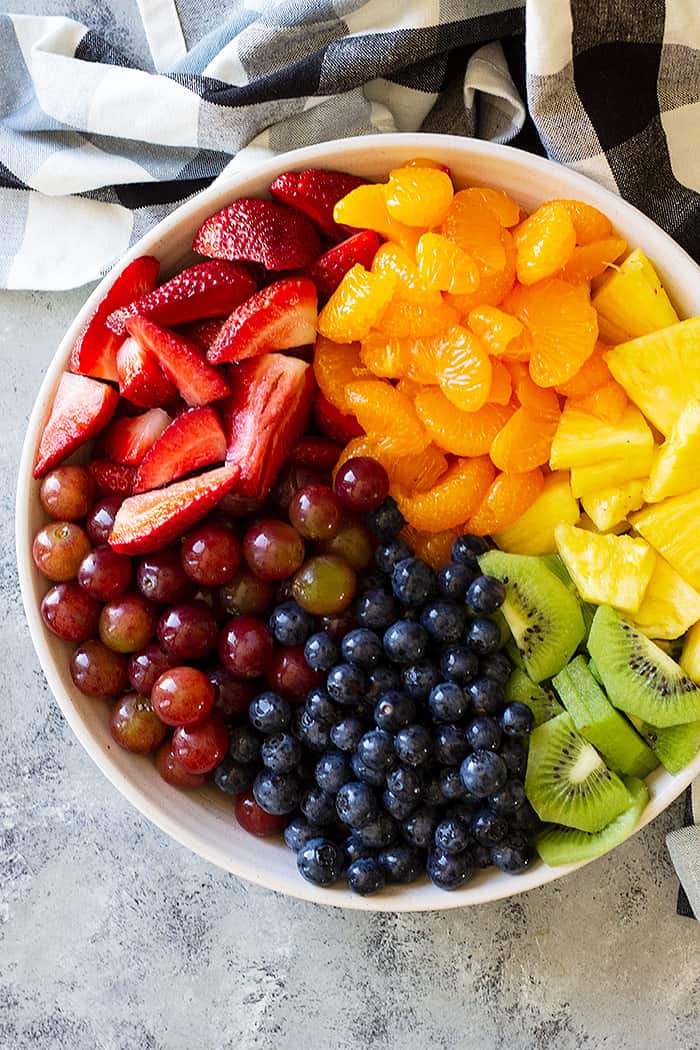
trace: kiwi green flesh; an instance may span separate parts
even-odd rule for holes
[[[539,682],[556,674],[569,660],[584,637],[585,631],[583,619],[577,598],[557,576],[548,569],[541,559],[533,556],[507,554],[493,549],[480,557],[479,562],[482,572],[497,577],[505,584],[506,597],[501,610],[507,622],[521,656],[524,669],[533,681]]]
[[[610,767],[616,772],[644,779],[660,762],[650,748],[625,718],[610,703],[591,673],[583,656],[579,655],[553,679],[553,685],[579,732],[599,751]]]
[[[526,795],[541,820],[560,824],[590,833],[599,831],[623,812],[631,803],[629,792],[618,775],[609,769],[596,749],[577,731],[570,715],[566,712],[534,729],[530,736],[525,783]]]
[[[640,733],[668,772],[675,775],[683,770],[696,756],[700,750],[700,720],[675,726],[660,728],[652,726],[640,720],[635,719],[635,723]]]
[[[568,571],[564,563],[558,554],[540,555],[541,562],[563,582],[572,593],[576,596],[580,606],[584,624],[584,640],[587,639],[593,619],[595,613],[596,607],[587,602],[583,601],[578,594],[577,588]]]
[[[549,687],[532,682],[525,672],[516,667],[505,686],[505,698],[507,702],[518,701],[527,705],[532,712],[537,726],[563,712],[563,708]]]
[[[643,782],[632,777],[625,777],[624,782],[633,801],[629,807],[597,833],[588,833],[557,825],[553,825],[544,829],[536,836],[535,843],[538,852],[543,861],[552,867],[580,861],[593,859],[602,855],[625,840],[635,829],[648,800],[648,792]]]
[[[600,606],[596,612],[588,641],[589,653],[594,660],[608,696],[614,706],[651,724],[661,728],[700,720],[700,689],[671,657],[622,617],[620,613],[608,606]]]

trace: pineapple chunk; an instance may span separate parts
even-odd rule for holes
[[[642,540],[624,536],[592,533],[573,526],[561,523],[554,531],[559,554],[583,599],[592,603],[610,605],[624,612],[635,613],[640,607],[653,572],[656,556],[647,543]]]
[[[601,531],[591,518],[584,511],[577,524],[579,528],[596,533]],[[607,532],[617,535],[631,531],[629,524],[626,520],[611,527]]]
[[[639,509],[644,504],[643,489],[644,482],[640,479],[629,481],[618,487],[612,487],[586,495],[582,498],[583,508],[596,526],[602,532],[608,531],[624,520],[629,512]]]
[[[700,543],[698,539],[698,522],[700,518],[700,487],[690,492],[670,498],[660,503],[647,507],[629,519],[636,529],[671,565],[687,583],[700,591]]]
[[[571,469],[571,487],[573,495],[578,498],[594,495],[602,490],[618,487],[631,480],[647,479],[653,458],[653,446],[647,450],[632,454],[623,459],[602,460],[589,466],[575,467]]]
[[[640,249],[635,249],[624,262],[601,283],[592,300],[593,305],[599,313],[601,336],[608,341],[618,342],[653,332],[676,323],[679,319],[668,297],[652,264]]]
[[[653,503],[692,490],[700,480],[700,400],[689,401],[681,412],[668,438],[658,450],[655,456],[649,478],[644,490],[645,501]]]
[[[690,627],[700,619],[700,594],[686,583],[680,575],[661,557],[657,557],[653,573],[638,611],[634,614],[633,621],[639,629],[651,638],[671,640],[681,637]]]
[[[684,642],[682,651],[679,662],[681,667],[694,683],[700,684],[700,621],[689,630]]]
[[[556,552],[554,531],[558,523],[563,522],[574,524],[579,520],[580,512],[578,502],[572,497],[568,472],[557,472],[550,475],[546,480],[541,494],[525,513],[512,524],[494,535],[493,538],[500,549],[512,553],[532,555],[544,555]]]
[[[562,414],[552,443],[550,455],[550,466],[552,470],[593,465],[602,460],[621,459],[633,454],[652,450],[654,436],[639,410],[632,405],[628,406],[620,422],[614,425],[604,421],[592,414],[572,407],[567,403]]]
[[[669,435],[682,410],[690,399],[700,398],[700,317],[694,317],[653,333],[616,346],[603,356],[614,377],[644,414],[665,436]]]

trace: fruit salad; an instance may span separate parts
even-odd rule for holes
[[[649,259],[619,237],[601,211],[579,200],[548,200],[529,215],[501,189],[455,186],[447,167],[419,157],[376,183],[325,169],[285,173],[272,182],[268,199],[240,198],[206,220],[193,239],[199,261],[160,284],[157,259],[138,257],[123,269],[76,339],[40,438],[33,470],[47,520],[33,540],[34,564],[51,584],[40,607],[46,628],[73,647],[66,657],[76,689],[104,706],[115,742],[135,754],[152,755],[161,778],[181,790],[209,787],[232,797],[231,819],[255,836],[283,835],[302,877],[321,887],[343,882],[362,896],[427,875],[441,890],[458,890],[481,868],[522,873],[537,855],[552,866],[599,856],[633,832],[649,799],[645,779],[660,764],[675,775],[700,751],[700,549],[695,539],[700,441],[699,319],[680,320]]]

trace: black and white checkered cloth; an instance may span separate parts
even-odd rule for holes
[[[656,221],[700,260],[700,0],[380,0],[231,0],[223,6],[202,0],[136,0],[151,55],[147,63],[123,43],[113,24],[91,28],[71,18],[0,14],[0,288],[72,288],[99,277],[155,222],[224,172],[272,154],[325,140],[386,131],[429,131],[484,138],[548,155],[617,191]],[[669,844],[697,912],[700,905],[700,829],[686,828]]]

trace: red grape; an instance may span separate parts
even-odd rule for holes
[[[176,658],[164,652],[157,643],[151,643],[143,649],[132,654],[128,664],[128,674],[129,680],[134,690],[146,696],[150,696],[153,686],[160,675],[177,663]]]
[[[386,469],[377,461],[368,457],[353,457],[342,464],[335,477],[335,491],[342,503],[353,511],[366,512],[374,510],[385,500],[389,493],[390,482]]]
[[[239,825],[250,834],[260,837],[268,836],[282,829],[289,820],[289,814],[274,815],[268,813],[260,807],[253,796],[252,791],[247,791],[236,796],[234,803],[234,812]]]
[[[246,565],[241,565],[230,582],[220,588],[218,594],[219,600],[224,609],[231,615],[260,615],[266,612],[275,601],[275,592],[273,584],[256,576]]]
[[[321,616],[319,625],[322,630],[328,634],[335,640],[339,642],[343,639],[344,635],[358,626],[358,622],[354,613],[350,608],[337,616]]]
[[[250,616],[239,616],[231,619],[223,626],[219,639],[219,656],[224,667],[235,676],[243,678],[251,678],[261,676],[271,660],[273,649],[272,637],[264,622]]]
[[[120,597],[128,589],[132,576],[132,563],[129,557],[118,554],[108,545],[102,545],[90,551],[82,561],[78,570],[78,582],[85,591],[98,601],[105,602]]]
[[[147,698],[137,693],[127,693],[115,705],[111,715],[110,726],[112,737],[122,748],[135,753],[146,753],[157,750],[167,734],[167,727],[154,712]]]
[[[309,691],[321,683],[323,676],[310,668],[304,657],[304,645],[279,647],[275,652],[266,671],[266,679],[271,689],[293,703],[302,703]]]
[[[273,505],[281,514],[286,515],[293,497],[299,489],[309,485],[325,485],[329,479],[328,472],[319,470],[309,465],[296,465],[288,464],[282,470],[276,483],[270,493],[270,498]]]
[[[46,626],[50,631],[63,640],[75,643],[85,642],[96,634],[100,615],[100,605],[80,588],[77,582],[71,581],[57,584],[45,595],[41,605],[41,614]]]
[[[128,688],[127,662],[124,656],[109,649],[96,638],[85,642],[73,651],[70,663],[70,671],[74,684],[84,694],[91,697],[116,697]]]
[[[172,740],[168,739],[161,745],[156,754],[156,767],[162,779],[172,786],[185,789],[201,787],[207,782],[207,775],[195,774],[190,772],[185,769],[174,755],[172,749]]]
[[[121,496],[111,496],[103,499],[94,505],[86,520],[86,529],[89,537],[94,544],[102,544],[107,543],[117,513],[123,501]]]
[[[243,538],[243,553],[246,561],[252,571],[262,579],[273,581],[280,580],[294,574],[303,562],[305,554],[304,543],[298,532],[286,523],[273,519],[261,519],[250,525]]]
[[[316,545],[316,549],[319,553],[336,555],[344,560],[356,571],[361,571],[368,567],[373,560],[374,548],[371,536],[364,523],[353,515],[346,514],[337,532],[332,538],[322,541]]]
[[[180,726],[173,735],[172,748],[174,756],[187,771],[201,774],[209,772],[222,761],[228,750],[229,739],[228,730],[221,716],[217,713],[213,713],[209,717],[193,726]]]
[[[194,590],[193,583],[184,571],[179,549],[171,547],[149,554],[142,558],[138,565],[136,579],[139,590],[149,599],[156,602],[173,603],[190,597]]]
[[[129,592],[105,604],[102,609],[99,620],[99,634],[102,641],[107,647],[118,652],[131,653],[144,648],[151,640],[155,632],[157,620],[157,608],[141,594],[134,592]]]
[[[94,500],[95,486],[93,478],[84,467],[76,465],[64,465],[56,468],[46,475],[42,482],[40,490],[40,501],[44,509],[52,518],[67,521],[78,521],[86,516]]]
[[[48,523],[37,532],[33,540],[32,551],[33,560],[38,570],[47,578],[56,582],[71,580],[76,578],[80,564],[90,550],[90,541],[84,530],[77,524],[67,521]]]
[[[320,485],[310,485],[298,490],[290,502],[289,511],[290,522],[305,539],[318,540],[332,538],[339,530],[342,518],[342,507],[337,497],[329,487]]]
[[[214,705],[215,689],[204,672],[190,666],[178,666],[164,672],[154,684],[151,694],[151,705],[161,720],[171,726],[190,726],[202,721],[211,713]]]
[[[190,532],[183,540],[181,554],[183,568],[187,575],[201,586],[214,586],[226,584],[234,577],[241,560],[241,550],[239,542],[232,528],[214,521],[209,521],[201,524]]]
[[[356,579],[354,571],[344,560],[335,555],[328,554],[310,558],[294,577],[294,598],[304,610],[315,615],[335,615],[345,610],[353,599],[356,587]]]
[[[188,602],[181,602],[166,609],[161,616],[157,628],[159,640],[165,651],[180,660],[195,660],[206,656],[216,645],[218,632],[215,618],[209,606],[201,599]]]
[[[264,504],[264,500],[258,500],[242,496],[234,491],[224,496],[217,506],[217,511],[231,518],[235,519],[252,517],[259,513]]]
[[[207,672],[208,678],[215,691],[214,708],[228,721],[240,716],[247,716],[249,705],[253,698],[261,690],[253,680],[243,680],[234,678],[222,667],[216,667]]]

